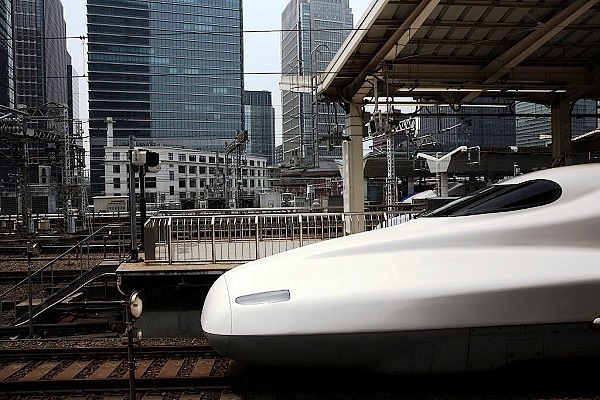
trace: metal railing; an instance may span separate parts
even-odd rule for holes
[[[389,212],[335,213],[312,213],[217,215],[168,215],[151,217],[144,226],[145,238],[144,248],[146,261],[173,263],[238,263],[250,261],[310,244],[368,230],[376,229],[410,220],[416,213],[408,211]]]
[[[102,240],[103,246],[103,259],[118,259],[120,263],[129,255],[125,241],[124,225],[118,224],[109,224],[100,228],[77,243],[39,268],[33,270],[35,248],[29,242],[27,248],[27,277],[6,289],[0,292],[0,326],[6,323],[3,311],[7,311],[7,304],[10,310],[15,310],[12,320],[17,320],[16,305],[29,298],[30,304],[28,308],[32,309],[32,298],[42,303],[58,289],[55,280],[56,271],[62,270],[61,263],[68,263],[68,269],[72,269],[73,265],[77,266],[80,276],[93,268],[101,261],[94,257],[89,248]]]

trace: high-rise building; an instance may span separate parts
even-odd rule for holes
[[[104,191],[104,148],[107,144],[106,117],[112,117],[114,121],[114,146],[128,144],[130,134],[141,144],[184,147],[194,149],[222,151],[243,127],[243,69],[242,0],[112,0],[87,0],[89,47],[88,56],[91,171],[91,192],[96,195]]]
[[[516,119],[511,110],[513,101],[498,99],[496,100],[476,100],[471,104],[463,105],[458,109],[445,105],[423,107],[419,113],[419,136],[430,137],[429,142],[433,142],[433,148],[446,152],[451,151],[460,146],[502,147],[515,145],[516,125]]]
[[[60,0],[17,0],[13,2],[15,9],[14,34],[15,50],[16,105],[25,105],[30,108],[42,106],[49,103],[67,105],[68,101],[67,86],[67,67],[69,60],[66,42],[66,25],[63,12],[63,6]]]
[[[74,162],[84,151],[81,141],[73,143],[68,135],[71,131],[68,120],[69,96],[68,66],[70,62],[66,41],[66,24],[63,12],[63,6],[60,0],[13,0],[13,25],[12,30],[14,57],[14,106],[20,115],[28,114],[24,122],[34,135],[21,147],[15,146],[2,152],[9,156],[0,169],[0,174],[6,183],[2,195],[2,212],[22,212],[25,228],[29,234],[33,231],[32,221],[29,217],[30,213],[43,213],[70,212],[73,207],[83,211],[80,202],[83,186],[78,185],[79,172],[75,166],[80,166],[82,171],[84,166]],[[14,186],[14,194],[9,193]]]
[[[11,0],[0,0],[0,105],[9,108],[14,108],[15,95],[14,90],[14,77],[13,73],[14,69],[12,21],[12,4]]]
[[[246,146],[247,155],[260,156],[266,157],[268,161],[268,165],[272,165],[275,161],[274,155],[275,147],[275,128],[274,109],[272,105],[272,93],[268,91],[244,91],[245,118],[245,128],[248,133],[248,140]]]
[[[79,82],[79,78],[78,73],[73,66],[71,62],[67,66],[68,86],[68,90],[69,120],[79,120],[80,101],[79,97],[80,93]]]
[[[516,142],[517,146],[546,146],[550,144],[552,135],[551,128],[550,107],[545,105],[525,102],[517,102],[515,108],[517,116],[517,125]],[[598,128],[598,121],[597,117],[598,105],[596,101],[588,99],[581,99],[575,103],[572,110],[571,129],[571,135],[572,137],[589,132]]]
[[[296,91],[282,91],[282,134],[284,163],[292,165],[318,163],[318,159],[313,157],[318,147],[320,159],[339,158],[341,151],[338,147],[333,152],[327,151],[327,143],[319,140],[342,130],[344,126],[344,115],[342,111],[318,102],[315,94],[317,77],[327,66],[353,28],[353,16],[348,0],[290,0],[282,13],[281,54],[282,80],[294,76],[308,77],[304,81],[304,93]]]

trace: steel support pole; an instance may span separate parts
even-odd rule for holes
[[[146,220],[146,208],[145,185],[145,166],[140,166],[139,175],[140,197],[139,201],[140,209],[140,245],[139,249],[143,251],[144,249],[145,236],[144,227]]]
[[[138,261],[137,235],[136,222],[136,202],[135,181],[135,177],[133,159],[133,152],[135,145],[135,137],[130,135],[129,138],[129,191],[130,225],[131,240],[130,253],[130,261],[134,262]]]
[[[34,338],[33,323],[33,316],[32,312],[33,308],[33,302],[32,295],[33,297],[32,288],[32,266],[31,262],[32,252],[31,243],[29,240],[27,243],[27,257],[28,279],[28,302],[29,324],[29,338],[32,339]]]
[[[127,322],[126,321],[127,327],[128,353],[128,363],[129,379],[130,399],[134,400],[136,399],[135,378],[135,361],[133,351],[133,334],[134,336],[133,320],[130,309],[130,304],[128,303],[125,310]]]

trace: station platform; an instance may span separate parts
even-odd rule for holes
[[[143,288],[171,285],[210,285],[221,275],[229,270],[243,264],[241,263],[183,263],[169,264],[151,261],[144,261],[144,253],[139,253],[139,261],[122,262],[116,270],[117,277],[120,282],[121,286],[132,290],[140,290]]]
[[[161,338],[184,337],[199,337],[203,335],[200,323],[201,311],[205,296],[213,282],[226,272],[243,263],[180,263],[170,264],[151,261],[144,261],[144,253],[140,252],[138,256],[141,261],[120,263],[116,271],[117,281],[120,293],[125,294],[137,292],[143,300],[143,307],[144,311],[137,323],[137,327],[144,331],[144,337]]]

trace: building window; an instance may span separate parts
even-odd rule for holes
[[[197,166],[189,166],[189,173],[192,174],[196,174],[197,170]]]
[[[156,177],[146,177],[145,182],[145,187],[148,188],[156,188],[157,186],[157,181]]]
[[[49,183],[48,182],[48,174],[46,168],[41,168],[40,179],[40,183],[45,184]]]
[[[214,164],[216,159],[214,156],[210,156],[209,159],[209,163]]]
[[[250,160],[250,162],[249,160],[250,166],[254,166],[255,165],[255,161],[254,160]]]
[[[120,165],[113,165],[113,173],[120,173]]]
[[[169,171],[169,180],[172,181],[174,180],[174,171]]]
[[[197,182],[196,178],[190,178],[189,183],[189,187],[192,188],[196,188],[197,184]]]
[[[119,161],[120,159],[120,153],[118,152],[113,152],[113,161]]]
[[[113,188],[116,189],[120,189],[121,185],[120,178],[113,178]]]
[[[192,162],[196,162],[196,155],[189,155],[189,161]]]
[[[186,155],[184,154],[178,154],[178,160],[180,161],[184,161],[182,162],[186,161]]]
[[[169,161],[173,161],[174,157],[173,153],[168,153],[168,159]]]
[[[175,191],[174,190],[174,186],[170,186],[169,189],[169,191],[170,195],[174,195]]]
[[[205,174],[206,172],[206,167],[202,166],[200,166],[199,169],[199,173],[201,174]]]
[[[199,162],[206,162],[206,156],[199,156]]]
[[[184,165],[179,165],[178,168],[179,173],[181,174],[185,174],[186,172],[186,166]]]
[[[180,178],[179,181],[179,188],[185,188],[186,186],[186,179],[184,178]]]

